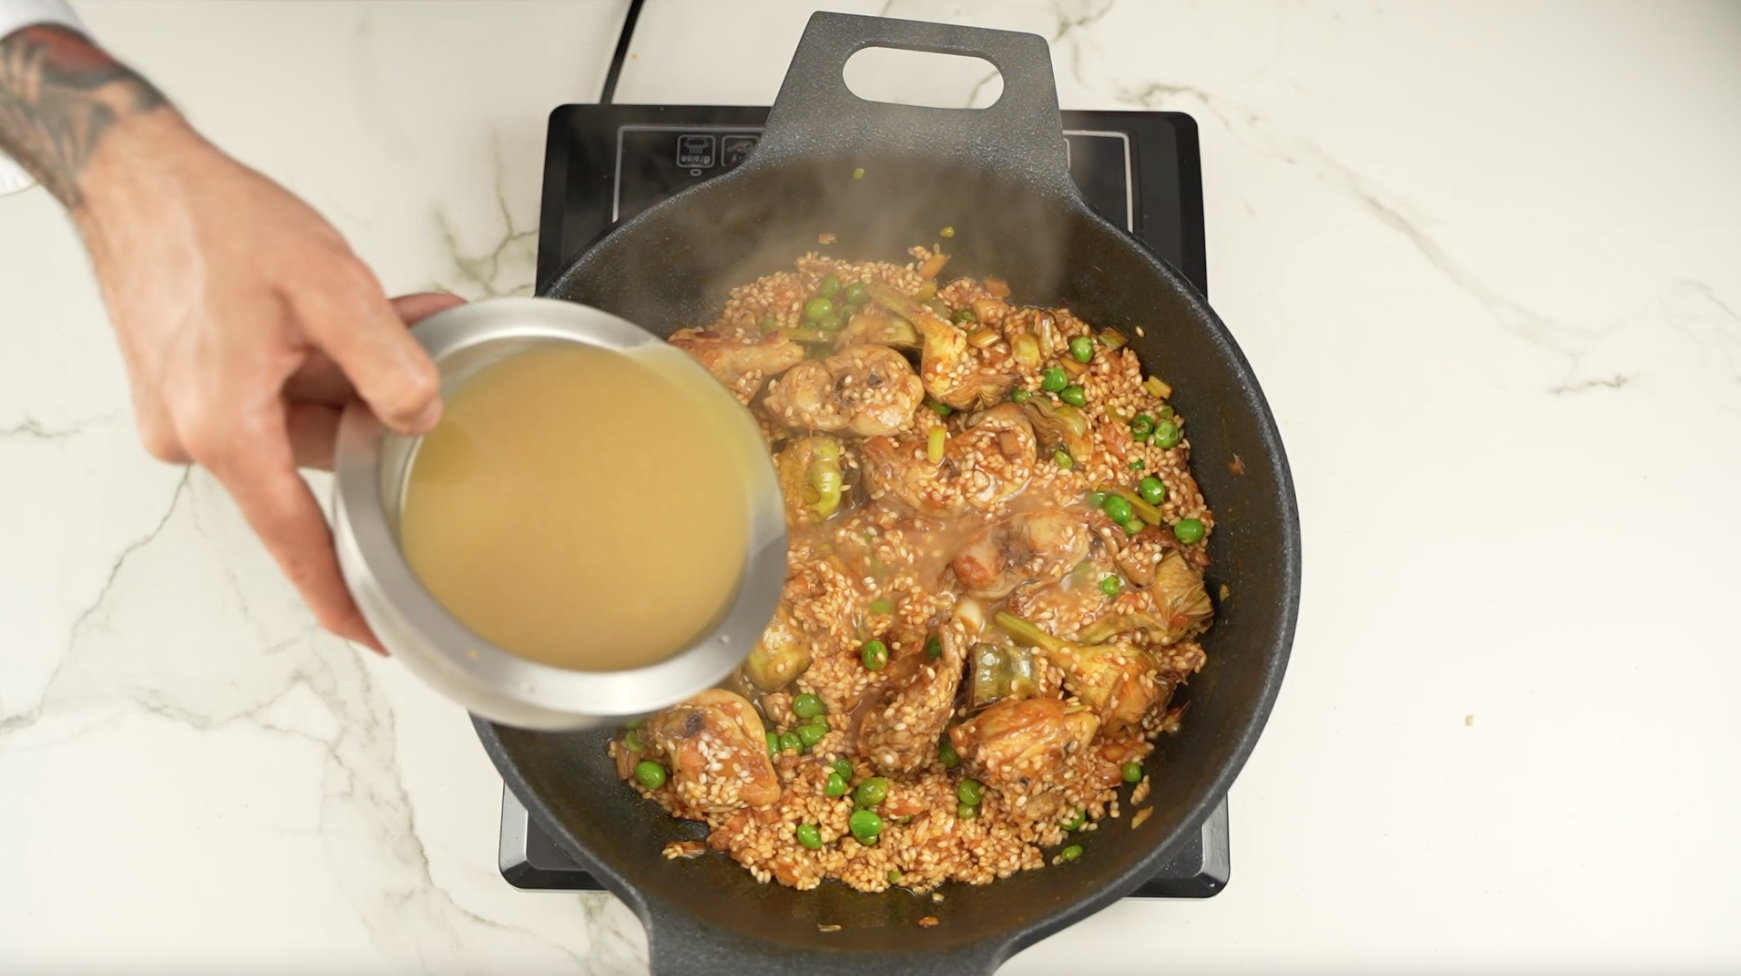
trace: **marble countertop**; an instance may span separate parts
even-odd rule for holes
[[[1305,527],[1305,596],[1292,665],[1268,731],[1232,794],[1232,884],[1206,903],[1123,902],[1012,959],[1006,974],[1175,972],[1730,969],[1741,965],[1741,776],[1735,720],[1741,641],[1732,610],[1741,582],[1741,254],[1741,8],[1733,4],[1023,2],[896,0],[829,7],[1024,29],[1051,37],[1064,107],[1186,110],[1200,122],[1213,294],[1264,384],[1291,454]],[[610,896],[515,891],[495,867],[500,783],[462,714],[406,674],[319,633],[210,478],[153,463],[135,442],[122,369],[76,235],[40,189],[0,201],[0,509],[0,971],[642,973],[647,950],[639,922]],[[103,42],[155,79],[214,140],[301,194],[335,222],[393,292],[441,286],[471,297],[530,291],[545,116],[553,106],[597,97],[622,3],[85,3],[78,8]],[[767,104],[812,3],[650,0],[618,101]]]

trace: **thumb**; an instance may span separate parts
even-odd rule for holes
[[[337,267],[288,296],[305,334],[333,360],[362,398],[382,421],[400,433],[415,435],[429,431],[440,418],[439,376],[432,362],[407,331],[398,311],[386,298],[371,272],[349,255]],[[431,315],[435,309],[424,311],[429,296],[407,296],[424,302],[411,301],[411,310]]]

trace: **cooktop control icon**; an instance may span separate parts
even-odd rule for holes
[[[707,134],[683,134],[678,137],[677,154],[677,165],[686,168],[709,168],[715,165],[715,136]]]
[[[735,167],[746,159],[758,144],[759,139],[758,135],[727,135],[722,138],[721,143],[723,167]]]

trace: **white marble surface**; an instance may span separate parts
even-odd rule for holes
[[[1212,297],[1257,369],[1288,441],[1306,529],[1306,597],[1288,680],[1266,737],[1234,791],[1232,886],[1208,903],[1124,902],[1015,958],[1005,973],[1104,972],[1733,969],[1741,965],[1741,768],[1734,706],[1741,654],[1734,617],[1741,521],[1741,8],[1733,4],[894,2],[889,14],[1027,29],[1052,38],[1065,107],[1184,109],[1201,121]],[[121,368],[77,240],[46,195],[32,190],[0,208],[0,756],[0,972],[642,972],[646,941],[634,917],[609,897],[518,893],[494,865],[499,783],[463,717],[396,668],[319,635],[209,477],[155,465],[134,442]],[[395,292],[440,285],[474,297],[530,289],[544,118],[551,106],[596,96],[621,3],[87,3],[78,8],[107,44],[155,78],[217,142],[307,197],[342,229]],[[650,0],[620,101],[765,103],[772,98],[811,3]]]

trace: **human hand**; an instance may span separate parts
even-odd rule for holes
[[[334,228],[289,192],[217,151],[172,112],[153,112],[114,128],[85,167],[74,217],[84,235],[128,371],[139,434],[149,453],[166,462],[200,464],[217,478],[326,630],[384,653],[341,580],[328,524],[297,467],[330,468],[340,412],[352,396],[360,396],[391,429],[414,436],[433,428],[440,416],[438,373],[404,326],[463,301],[451,295],[417,294],[390,300]]]

